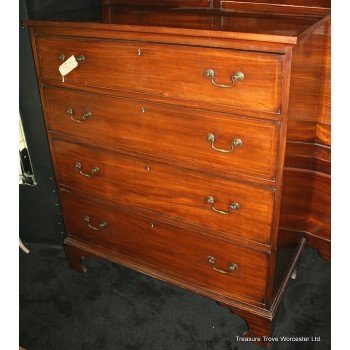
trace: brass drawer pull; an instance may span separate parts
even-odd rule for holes
[[[80,63],[81,63],[85,62],[85,58],[84,55],[80,54],[81,55],[75,55],[76,60]]]
[[[218,152],[227,153],[228,153],[232,152],[234,148],[242,147],[243,143],[241,139],[240,138],[236,138],[232,139],[231,144],[231,148],[227,150],[225,149],[216,148],[214,145],[215,140],[215,136],[211,133],[208,133],[207,135],[207,139],[211,144],[212,149],[213,149]]]
[[[73,116],[73,112],[72,108],[68,107],[66,111],[72,121],[79,123],[83,122],[89,119],[92,115],[90,111],[84,112],[81,118],[79,119],[74,118]]]
[[[90,174],[86,173],[85,173],[81,170],[82,168],[82,164],[80,162],[76,162],[75,168],[76,167],[78,169],[80,174],[86,177],[92,178],[95,175],[99,173],[99,168],[97,167],[93,167],[90,172]]]
[[[65,60],[65,55],[62,53],[61,52],[58,56],[58,60],[63,63]]]
[[[217,83],[214,81],[215,77],[215,71],[212,69],[209,68],[205,70],[205,76],[210,79],[212,84],[218,87],[223,88],[229,88],[233,86],[234,86],[235,82],[238,81],[243,81],[244,79],[244,75],[242,72],[238,72],[234,73],[231,77],[232,83],[228,85],[224,84],[221,84]]]
[[[80,63],[83,63],[85,61],[85,57],[81,54],[79,55],[74,55],[76,60]],[[63,63],[65,61],[66,57],[64,53],[60,53],[58,56],[58,60]]]
[[[89,216],[85,216],[84,219],[85,223],[87,223],[88,227],[92,229],[97,231],[101,231],[103,229],[107,228],[108,225],[106,221],[102,221],[98,226],[99,227],[97,227],[90,225],[90,220],[91,220]]]
[[[239,210],[240,208],[239,203],[235,202],[229,204],[228,211],[219,210],[214,207],[215,200],[214,197],[210,196],[209,196],[205,199],[208,204],[210,204],[211,209],[215,212],[220,214],[227,215],[234,211]]]
[[[214,270],[218,272],[223,274],[227,274],[238,269],[238,265],[234,263],[230,263],[228,267],[228,271],[226,271],[219,269],[215,267],[215,258],[212,256],[208,256],[208,259],[209,263]]]

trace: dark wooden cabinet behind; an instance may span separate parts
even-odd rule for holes
[[[86,9],[82,12],[67,12],[65,18],[26,21],[31,37],[51,153],[68,235],[65,241],[66,256],[71,267],[83,272],[82,257],[105,258],[211,298],[243,317],[250,327],[247,333],[263,345],[269,344],[263,337],[271,334],[274,317],[288,281],[294,269],[305,243],[316,246],[324,257],[330,258],[330,124],[329,107],[330,81],[329,66],[330,30],[329,3],[325,1],[285,1],[277,3],[262,1],[143,1],[104,1],[100,8]],[[78,66],[63,79],[57,68],[73,54],[77,60]]]

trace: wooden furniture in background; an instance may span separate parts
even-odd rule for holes
[[[330,256],[329,217],[329,54],[329,1],[283,1],[278,4],[269,2],[185,0],[143,1],[104,1],[100,9],[86,9],[53,19],[26,21],[30,33],[53,162],[68,236],[64,242],[66,254],[71,267],[83,272],[82,258],[102,257],[214,299],[246,320],[249,328],[247,335],[264,345],[268,343],[263,337],[270,335],[275,314],[305,242],[315,245],[325,257]],[[80,65],[62,79],[58,67],[73,54]]]
[[[305,40],[302,45],[294,49],[293,54],[295,58],[293,68],[297,73],[291,78],[290,106],[288,116],[288,123],[286,153],[284,173],[284,190],[281,213],[281,230],[288,230],[292,234],[298,234],[305,237],[307,244],[317,249],[322,257],[330,260],[331,253],[331,137],[330,88],[330,21],[327,21],[322,29],[316,30],[313,36]]]

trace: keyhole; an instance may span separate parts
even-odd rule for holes
[[[150,223],[151,228],[155,228],[153,227],[155,226],[153,222],[150,222]]]
[[[151,169],[151,168],[148,164],[145,169],[147,170],[145,171],[150,171]]]
[[[143,113],[145,113],[145,108],[143,106],[141,109],[142,114]]]
[[[143,50],[139,49],[137,51],[138,56],[141,56],[142,55],[142,51]]]

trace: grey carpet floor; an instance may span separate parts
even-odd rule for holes
[[[41,349],[73,350],[84,349],[155,350],[193,350],[216,349],[229,350],[262,349],[256,345],[236,341],[236,335],[241,335],[246,329],[246,324],[241,318],[220,307],[212,300],[183,290],[107,261],[101,260],[87,260],[85,264],[88,268],[87,276],[83,276],[68,267],[62,248],[38,244],[28,244],[31,251],[29,255],[20,252],[20,295],[19,299],[20,311],[20,345],[28,350]],[[296,280],[290,280],[278,312],[274,337],[291,336],[320,337],[320,341],[298,342],[286,342],[280,341],[272,343],[271,349],[298,349],[313,350],[330,349],[330,263],[320,258],[314,249],[305,248],[298,266],[298,275]]]

